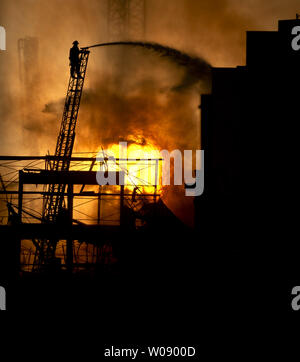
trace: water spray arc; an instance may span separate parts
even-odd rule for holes
[[[158,43],[152,42],[126,41],[121,41],[117,42],[113,42],[101,43],[81,48],[84,50],[87,50],[91,48],[99,47],[112,46],[124,46],[137,47],[151,51],[159,55],[168,59],[177,65],[181,66],[186,68],[186,74],[183,80],[181,85],[176,88],[178,89],[191,86],[197,83],[199,80],[208,79],[210,78],[211,65],[203,59],[199,57],[190,55],[186,53],[171,47],[162,45]]]

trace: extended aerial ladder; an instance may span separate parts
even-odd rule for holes
[[[75,131],[81,99],[90,51],[90,48],[112,45],[135,45],[153,49],[153,43],[131,42],[114,42],[112,43],[103,43],[92,45],[87,47],[81,48],[79,57],[80,65],[79,75],[75,76],[70,75],[67,93],[64,108],[61,126],[57,142],[55,153],[55,160],[49,161],[46,166],[47,170],[65,172],[69,170],[75,137]],[[43,204],[42,223],[56,223],[60,215],[62,215],[64,210],[64,197],[67,184],[49,184]],[[34,262],[34,268],[38,269],[43,264],[50,264],[55,258],[55,253],[58,240],[39,240],[34,242],[36,248],[36,252]]]
[[[75,131],[84,83],[90,50],[84,49],[80,51],[79,59],[80,63],[80,70],[76,77],[71,75],[70,75],[67,93],[64,108],[61,125],[56,146],[55,155],[57,159],[48,162],[47,168],[53,171],[69,171],[70,163],[75,137]],[[63,209],[64,203],[65,184],[51,184],[48,186],[47,195],[44,201],[42,219],[44,223],[53,223],[57,222],[57,218]],[[36,254],[35,261],[39,266],[43,263],[47,264],[55,257],[55,253],[57,242],[57,240],[39,240],[36,244]]]

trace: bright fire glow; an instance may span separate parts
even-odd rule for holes
[[[162,163],[160,153],[157,147],[147,141],[147,144],[132,143],[127,144],[127,148],[120,148],[119,144],[114,144],[106,150],[104,150],[105,154],[121,160],[114,163],[111,161],[108,162],[108,170],[122,170],[126,172],[125,183],[126,189],[133,192],[136,187],[139,193],[153,193],[161,191]],[[122,159],[128,159],[127,162]]]

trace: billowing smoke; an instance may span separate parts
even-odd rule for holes
[[[109,69],[105,72],[88,72],[87,79],[93,78],[93,85],[85,90],[82,99],[75,147],[75,151],[98,151],[100,147],[107,148],[121,141],[127,141],[129,145],[133,143],[143,146],[150,145],[159,150],[164,149],[171,151],[177,149],[182,150],[199,148],[199,116],[197,108],[200,91],[208,92],[210,87],[210,66],[204,60],[158,44],[140,43],[136,49],[136,43],[123,43],[121,45],[131,45],[121,50],[117,55],[122,54],[123,58],[119,60],[116,53],[108,49],[106,55],[111,61]],[[182,186],[181,190],[173,189],[165,190],[164,197],[168,204],[173,203],[173,210],[179,215],[183,215],[183,209],[191,209],[192,200],[184,200],[184,190]],[[49,113],[57,111],[62,104],[61,100],[57,105],[52,102],[46,104],[44,111]],[[91,49],[91,58],[97,50]],[[183,203],[188,203],[187,207],[183,207]],[[141,70],[137,69],[142,64]]]

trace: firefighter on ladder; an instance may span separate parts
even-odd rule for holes
[[[79,50],[78,45],[79,43],[76,39],[73,43],[73,47],[71,48],[70,49],[69,57],[70,63],[70,71],[71,77],[75,78],[75,74],[77,74],[77,78],[82,78],[80,74],[80,58],[79,56],[81,51]]]

